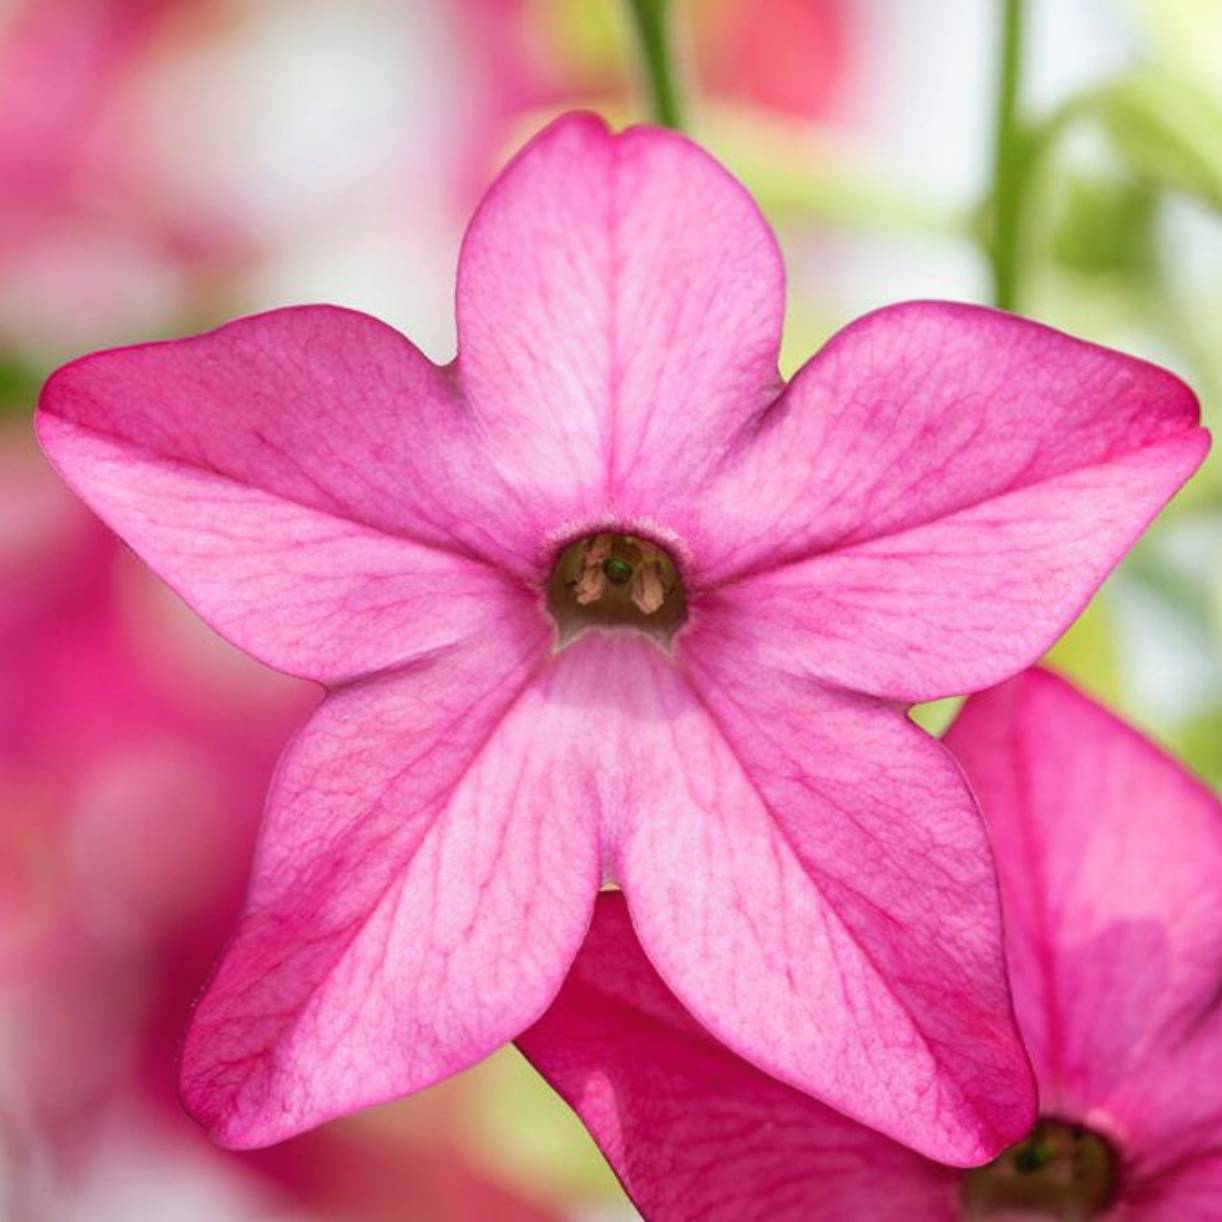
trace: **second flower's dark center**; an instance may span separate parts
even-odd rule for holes
[[[566,548],[557,562],[548,585],[548,606],[558,625],[558,644],[563,645],[590,627],[624,627],[648,634],[665,645],[687,616],[683,591],[675,564],[662,547],[634,535],[604,532],[577,540]]]
[[[1086,1222],[1102,1213],[1114,1199],[1117,1183],[1117,1161],[1113,1147],[1106,1139],[1084,1127],[1060,1120],[1042,1118],[1024,1141],[1016,1144],[987,1165],[967,1172],[964,1177],[962,1200],[966,1219],[1000,1218],[1021,1215],[1054,1219],[1064,1222]]]

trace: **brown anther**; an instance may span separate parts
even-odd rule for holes
[[[662,566],[658,561],[651,559],[639,566],[634,572],[629,589],[630,597],[637,608],[645,615],[651,615],[660,610],[664,603],[666,594],[662,573]]]
[[[606,592],[608,581],[602,565],[612,554],[613,536],[604,532],[587,541],[582,551],[579,561],[580,567],[574,590],[577,602],[584,607],[600,600]]]

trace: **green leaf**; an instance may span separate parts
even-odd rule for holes
[[[1141,280],[1150,278],[1156,265],[1155,221],[1159,196],[1148,179],[1095,174],[1089,175],[1073,171],[1068,176],[1057,204],[1050,241],[1050,253],[1058,265],[1089,275],[1120,275]]]
[[[42,378],[30,364],[13,354],[0,351],[0,416],[33,411]]]
[[[1196,197],[1216,209],[1222,209],[1222,101],[1185,74],[1149,66],[1122,77],[1105,87],[1095,98],[1095,107],[1118,151],[1137,174],[1164,187]]]

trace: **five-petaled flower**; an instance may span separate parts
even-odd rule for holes
[[[645,959],[619,896],[602,896],[587,943],[553,1009],[521,1039],[522,1048],[582,1116],[650,1222],[950,1222],[963,1218],[1139,1219],[1143,1222],[1218,1222],[1222,1214],[1222,807],[1208,790],[1145,739],[1047,671],[1032,671],[969,701],[947,738],[980,797],[999,863],[1009,964],[1020,1027],[1037,1071],[1042,1117],[1031,1133],[989,1166],[965,1172],[929,1161],[773,1080],[728,1052],[695,1023]]]
[[[601,884],[618,883],[651,962],[704,1025],[757,1066],[932,1156],[962,1163],[989,1157],[1029,1126],[1034,1097],[1005,982],[994,872],[981,819],[953,760],[904,715],[907,704],[999,682],[1043,653],[1206,450],[1192,392],[1162,370],[999,312],[923,302],[883,309],[845,328],[785,387],[776,373],[784,277],[774,238],[744,190],[681,136],[641,127],[613,137],[596,118],[577,114],[543,131],[490,189],[464,239],[457,280],[458,358],[439,369],[396,332],[357,312],[299,307],[236,322],[202,337],[93,355],[61,369],[44,390],[38,429],[51,460],[88,502],[217,629],[267,664],[326,683],[331,694],[284,757],[271,793],[245,916],[193,1019],[182,1070],[187,1105],[227,1144],[266,1144],[344,1111],[421,1087],[472,1063],[537,1020],[553,999],[586,933]]]

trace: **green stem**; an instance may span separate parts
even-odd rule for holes
[[[992,207],[992,228],[988,251],[992,272],[994,305],[1012,311],[1017,306],[1021,218],[1027,157],[1026,138],[1020,124],[1019,112],[1024,36],[1024,0],[1002,0],[1003,11],[994,146]]]
[[[658,124],[675,129],[682,128],[681,112],[675,80],[669,36],[667,14],[668,0],[628,0],[628,6],[636,26],[651,98],[653,118]]]

